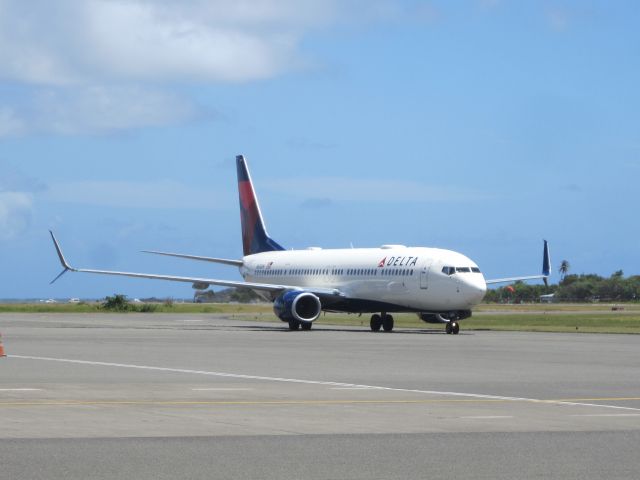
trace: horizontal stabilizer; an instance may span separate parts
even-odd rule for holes
[[[142,253],[147,253],[166,256],[209,262],[217,263],[240,267],[244,264],[242,260],[225,259],[210,257],[192,255],[172,253],[167,252],[155,251],[143,250]]]
[[[535,275],[533,276],[529,276],[511,277],[507,278],[495,279],[486,280],[486,284],[509,283],[517,281],[533,280],[538,279],[544,279],[548,277],[544,275]]]

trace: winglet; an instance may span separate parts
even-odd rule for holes
[[[51,285],[56,281],[65,273],[70,270],[75,272],[75,269],[68,264],[64,256],[60,246],[53,232],[50,229],[49,231],[52,239],[58,256],[61,263],[63,267],[63,271],[50,282]]]
[[[548,278],[550,275],[551,268],[550,267],[550,260],[549,249],[547,240],[544,240],[543,259],[543,263],[542,272],[545,277],[543,279],[545,286],[548,286]]]

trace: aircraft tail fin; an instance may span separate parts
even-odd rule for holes
[[[550,261],[549,249],[547,240],[544,240],[543,258],[543,262],[542,273],[544,276],[543,280],[546,286],[548,284],[548,277],[550,276],[550,272],[551,268]]]
[[[241,221],[243,248],[243,256],[269,251],[285,250],[285,249],[272,239],[267,233],[248,169],[247,163],[243,155],[238,155],[236,158]]]

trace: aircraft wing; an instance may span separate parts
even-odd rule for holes
[[[104,270],[86,269],[81,269],[73,267],[68,263],[63,254],[60,246],[54,234],[50,231],[53,242],[60,261],[63,267],[63,271],[50,283],[53,283],[65,273],[68,271],[90,273],[108,275],[161,280],[190,283],[197,289],[205,289],[212,285],[240,288],[246,288],[274,293],[278,293],[289,290],[303,290],[322,295],[343,296],[344,294],[337,289],[317,288],[310,288],[291,285],[279,285],[239,281],[177,276]]]
[[[487,285],[491,284],[504,283],[519,281],[539,279],[543,279],[546,286],[548,278],[550,275],[550,260],[549,249],[547,240],[544,240],[543,253],[543,259],[542,274],[540,275],[513,277],[494,279],[485,280]]]

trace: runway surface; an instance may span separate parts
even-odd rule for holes
[[[401,330],[391,333],[371,333],[364,328],[335,328],[317,324],[311,332],[289,332],[283,323],[265,324],[213,315],[98,315],[1,314],[0,327],[9,358],[0,359],[0,478],[55,479],[118,478],[310,478],[315,479],[452,478],[640,478],[640,336],[487,332],[462,332],[455,337],[438,330]]]

